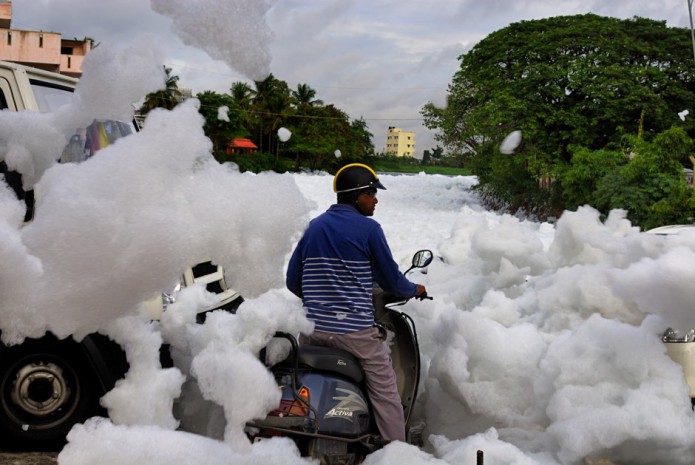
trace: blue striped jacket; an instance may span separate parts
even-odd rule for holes
[[[309,318],[314,321],[316,331],[342,334],[357,331],[371,327],[374,323],[372,295],[374,281],[386,291],[405,297],[413,297],[418,289],[400,272],[393,258],[380,225],[372,219],[361,215],[352,205],[334,204],[325,213],[312,220],[289,260],[286,279],[288,289],[303,300]]]

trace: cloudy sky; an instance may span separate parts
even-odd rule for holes
[[[101,43],[155,42],[164,49],[166,63],[180,78],[180,86],[190,88],[196,93],[206,90],[227,92],[234,81],[248,81],[271,72],[294,88],[301,82],[317,90],[317,97],[342,109],[355,119],[363,117],[368,123],[377,151],[384,150],[386,128],[393,125],[416,133],[417,153],[434,147],[433,135],[421,125],[420,109],[429,101],[443,103],[446,88],[458,67],[458,57],[490,33],[517,21],[587,13],[624,18],[638,16],[667,21],[668,26],[688,27],[688,3],[684,0],[375,0],[114,0],[106,2],[90,0],[13,0],[13,28],[59,32],[66,38],[90,37]]]

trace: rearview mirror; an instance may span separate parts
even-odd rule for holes
[[[411,267],[403,274],[407,273],[414,268],[422,268],[428,266],[432,262],[433,258],[433,253],[429,250],[420,250],[414,254]]]
[[[433,253],[429,250],[420,250],[413,256],[412,267],[416,268],[420,268],[425,267],[429,265],[433,259]]]

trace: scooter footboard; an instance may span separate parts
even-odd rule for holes
[[[406,425],[409,425],[411,415],[417,395],[420,375],[420,360],[419,349],[413,321],[407,314],[391,309],[387,309],[381,313],[381,317],[378,322],[386,328],[388,332],[387,340],[391,353],[392,364],[396,374],[398,389],[404,409]]]

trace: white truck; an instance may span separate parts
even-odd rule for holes
[[[65,442],[65,437],[74,424],[82,422],[92,416],[106,414],[99,404],[100,397],[114,387],[116,382],[129,370],[124,351],[114,342],[101,334],[90,334],[78,342],[70,338],[60,340],[49,333],[39,339],[27,339],[23,344],[12,346],[0,345],[0,450],[58,450]],[[48,112],[69,101],[78,80],[66,76],[12,63],[0,61],[0,111],[30,111]],[[204,321],[206,312],[221,309],[234,311],[243,300],[240,295],[226,285],[223,268],[206,260],[182,272],[180,286],[202,284],[220,298],[216,305],[198,314],[198,322]],[[90,127],[77,131],[63,153],[60,162],[79,162],[96,153],[100,148],[98,138],[89,136],[107,126],[110,139],[126,136],[136,129],[132,124],[112,121],[94,121]],[[34,214],[33,191],[23,191],[20,173],[9,170],[4,161],[0,161],[0,182],[6,182],[26,205],[25,221],[31,221]],[[152,318],[158,318],[172,295],[154,298],[150,305]],[[163,366],[169,366],[171,362],[166,345],[160,352]],[[4,145],[0,139],[0,151]]]
[[[686,381],[690,389],[691,405],[695,411],[695,329],[689,329],[686,331],[678,331],[668,327],[662,336],[662,340],[666,346],[667,352],[670,357],[683,368]],[[663,235],[664,236],[681,234],[685,231],[691,233],[695,230],[695,225],[691,224],[685,225],[669,225],[656,228],[646,231],[649,234]]]

